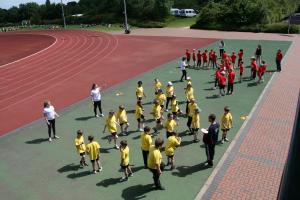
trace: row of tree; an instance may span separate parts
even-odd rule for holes
[[[257,24],[265,24],[277,22],[281,20],[295,11],[299,8],[300,0],[127,0],[127,5],[128,15],[131,20],[142,22],[154,21],[159,22],[164,22],[169,15],[169,10],[171,7],[182,8],[193,8],[199,12],[199,19],[196,25],[203,26],[230,26],[235,27],[252,25]],[[79,2],[69,2],[64,6],[68,22],[79,23],[102,23],[100,22],[108,23],[123,22],[123,0],[79,0]],[[35,3],[20,4],[19,7],[13,7],[9,9],[0,9],[0,24],[11,23],[19,23],[23,20],[30,20],[32,24],[50,23],[61,19],[61,8],[60,4],[51,3],[50,0],[46,0],[45,5],[39,5]],[[70,17],[76,14],[84,14],[81,18]]]

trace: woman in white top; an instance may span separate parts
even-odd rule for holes
[[[181,80],[179,81],[183,82],[183,78],[185,78],[186,81],[187,77],[186,67],[187,67],[186,57],[183,57],[182,60],[180,67],[180,68],[182,72]]]
[[[101,118],[102,117],[104,116],[102,112],[101,100],[101,96],[100,89],[97,84],[94,83],[92,86],[91,91],[91,97],[94,107],[94,111],[95,117],[99,117],[99,115],[97,113],[97,107],[99,110]]]
[[[45,103],[44,101],[44,108],[43,112],[44,118],[46,122],[48,129],[49,142],[51,142],[52,141],[51,136],[51,128],[52,130],[54,139],[58,139],[59,138],[56,134],[55,121],[55,117],[59,117],[59,116],[55,111],[54,106],[51,105],[50,101],[46,101]]]
[[[224,52],[225,48],[225,44],[223,40],[219,43],[219,50],[221,59],[222,57],[222,56]]]

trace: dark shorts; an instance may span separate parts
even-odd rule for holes
[[[199,128],[193,128],[192,130],[195,132],[199,131]]]
[[[137,97],[137,100],[142,100],[142,97]]]
[[[111,133],[112,136],[116,136],[117,134],[117,132],[115,132]]]
[[[225,85],[219,85],[220,90],[221,89],[224,89],[225,87]]]
[[[164,105],[160,105],[160,106],[163,110],[164,106]]]
[[[157,124],[161,124],[161,119],[157,119],[156,122]]]
[[[240,76],[244,75],[242,74],[244,73],[240,73]]]
[[[91,159],[91,163],[94,163],[95,161],[99,161],[99,157],[96,158],[98,159],[92,160]]]
[[[166,135],[167,138],[173,135],[174,132],[168,132],[167,130]]]
[[[121,168],[124,169],[128,168],[129,166],[130,165],[123,166],[125,165],[121,165]]]
[[[226,130],[226,132],[230,130],[231,129],[221,129],[224,133]]]
[[[141,115],[141,118],[138,118],[137,121],[140,122],[142,121],[140,120],[144,120],[144,115]]]
[[[87,154],[84,152],[79,154],[81,155],[79,156],[85,156]]]
[[[174,155],[170,155],[172,156],[167,156],[168,158],[173,159],[174,157]]]
[[[128,123],[129,122],[127,122],[120,123],[120,126],[127,125]]]

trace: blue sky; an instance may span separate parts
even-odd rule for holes
[[[0,8],[7,9],[13,6],[17,6],[22,3],[35,2],[39,4],[44,4],[46,0],[0,0]],[[77,1],[78,3],[78,0],[63,0],[63,3],[66,3],[72,1]],[[51,0],[49,1],[53,3],[55,2],[57,3],[61,1],[59,0]]]

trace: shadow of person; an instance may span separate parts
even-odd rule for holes
[[[192,140],[189,141],[182,141],[180,145],[182,147],[196,143]]]
[[[93,174],[91,171],[81,171],[83,172],[75,173],[74,173],[67,175],[68,178],[73,179],[74,179],[86,176]]]
[[[172,172],[172,176],[173,175],[180,177],[184,177],[188,175],[190,175],[196,172],[204,170],[210,168],[210,167],[205,165],[205,162],[199,164],[197,164],[193,166],[182,166],[176,167],[176,170],[179,172]]]
[[[121,195],[124,200],[136,200],[143,199],[147,197],[146,194],[154,190],[153,184],[142,185],[140,184],[138,185],[131,186],[127,188],[126,188],[122,191],[122,195]]]
[[[37,138],[39,139],[35,139],[28,141],[24,142],[27,144],[40,144],[48,141],[48,138]]]
[[[111,147],[109,148],[100,148],[100,153],[110,153],[109,149],[110,150],[115,148]]]
[[[130,113],[131,114],[135,113],[135,110],[127,110],[128,115]]]
[[[95,116],[87,116],[85,117],[81,117],[75,118],[75,120],[80,121],[86,121],[92,118],[95,118]]]
[[[211,96],[207,96],[206,99],[216,99],[221,97],[217,94],[215,94]]]
[[[249,87],[253,87],[258,85],[258,83],[256,82],[252,82],[254,83],[248,83],[247,86]]]
[[[58,169],[57,171],[60,173],[68,172],[73,171],[77,171],[81,168],[82,168],[79,164],[75,165],[73,162],[72,164],[70,164],[63,166],[64,167]]]
[[[103,180],[95,185],[98,185],[96,186],[109,187],[110,185],[114,185],[121,182],[120,179],[121,178],[110,178],[108,179]]]

